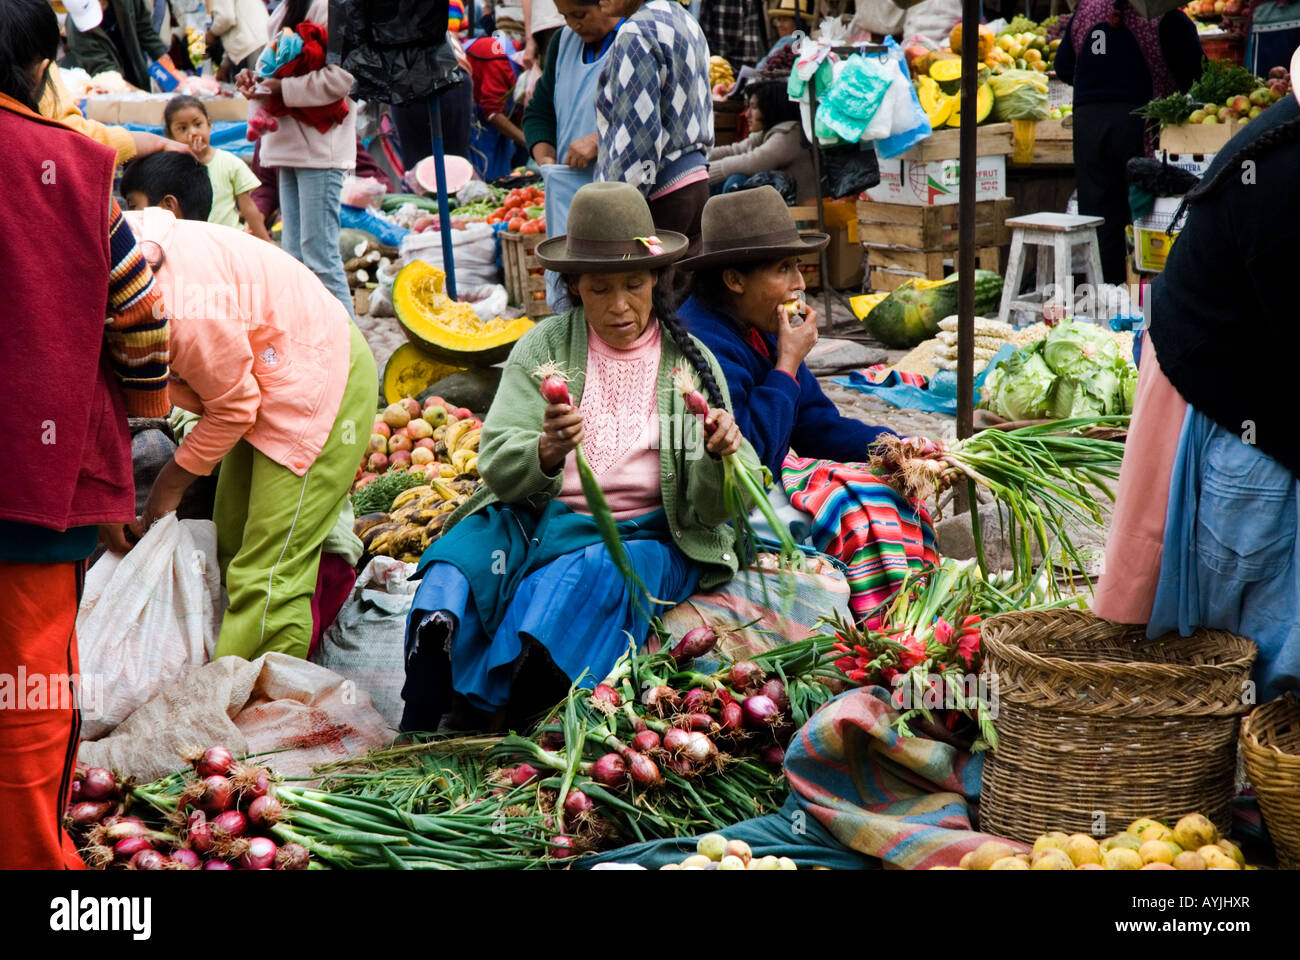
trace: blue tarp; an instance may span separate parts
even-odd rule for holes
[[[846,377],[833,378],[833,382],[853,390],[873,395],[901,409],[915,409],[955,417],[957,408],[956,373],[949,371],[939,371],[924,388],[904,383],[896,372],[891,372],[883,382],[874,384],[864,372],[854,370]],[[978,403],[981,388],[988,372],[1017,349],[1008,343],[995,355],[986,368],[975,377],[974,386],[975,403]]]

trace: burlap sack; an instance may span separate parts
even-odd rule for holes
[[[224,744],[237,756],[277,751],[259,761],[286,777],[307,777],[318,764],[357,755],[388,744],[397,735],[372,706],[370,695],[330,670],[284,654],[269,653],[251,662],[227,656],[192,670],[125,719],[110,736],[96,742],[83,742],[78,755],[79,764],[106,767],[146,783],[186,766],[182,756],[188,747]]]

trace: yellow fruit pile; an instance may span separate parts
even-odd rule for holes
[[[1180,819],[1172,829],[1159,821],[1144,817],[1133,821],[1126,830],[1099,842],[1088,834],[1047,833],[1037,838],[1030,853],[1021,853],[1008,843],[996,840],[987,841],[975,850],[963,856],[957,869],[986,870],[1101,870],[1133,870],[1150,869],[1173,870],[1256,869],[1247,865],[1240,849],[1228,840],[1220,838],[1214,825],[1201,814],[1190,814]]]
[[[1043,34],[1031,32],[1005,33],[996,38],[994,51],[990,65],[994,72],[1001,72],[1008,69],[1026,69],[1046,73],[1053,69],[1056,51],[1059,47],[1061,41],[1057,39],[1048,41]]]
[[[796,870],[797,866],[793,860],[787,857],[766,856],[761,858],[754,858],[750,846],[743,841],[735,840],[728,841],[723,835],[714,833],[701,836],[697,842],[697,852],[678,863],[664,864],[660,870]]]
[[[204,32],[194,27],[186,27],[186,35],[188,54],[192,65],[197,68],[202,63],[206,56],[206,44]]]
[[[731,87],[735,82],[733,68],[727,60],[720,56],[714,55],[709,58],[709,80],[711,89],[721,85]]]

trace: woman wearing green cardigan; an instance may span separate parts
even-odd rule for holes
[[[579,307],[541,322],[515,345],[483,428],[478,464],[485,485],[449,519],[449,531],[424,554],[417,576],[423,576],[408,619],[404,730],[485,728],[518,721],[558,700],[571,681],[594,686],[634,641],[643,643],[649,630],[644,601],[638,604],[611,559],[587,507],[572,453],[580,442],[609,504],[631,562],[649,594],[665,603],[656,613],[732,578],[738,566],[722,494],[722,456],[747,448],[731,415],[723,379],[715,361],[668,309],[660,272],[686,251],[687,238],[655,229],[645,199],[629,184],[606,182],[581,187],[571,206],[567,233],[537,246],[541,264],[564,275]],[[706,432],[671,383],[675,369],[692,369],[710,401]],[[548,404],[540,397],[538,368],[553,363],[564,372],[574,405]]]

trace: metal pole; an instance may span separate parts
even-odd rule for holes
[[[436,94],[431,97],[429,111],[430,115],[432,154],[434,160],[440,230],[444,269],[446,276],[446,295],[453,300],[457,299],[451,228],[451,221],[446,184],[444,157],[444,149],[439,96]]]
[[[958,331],[957,437],[962,440],[973,433],[973,403],[974,277],[976,253],[975,235],[977,142],[977,40],[980,0],[962,0],[962,45],[961,114],[959,150],[959,245],[956,265],[959,272]]]

